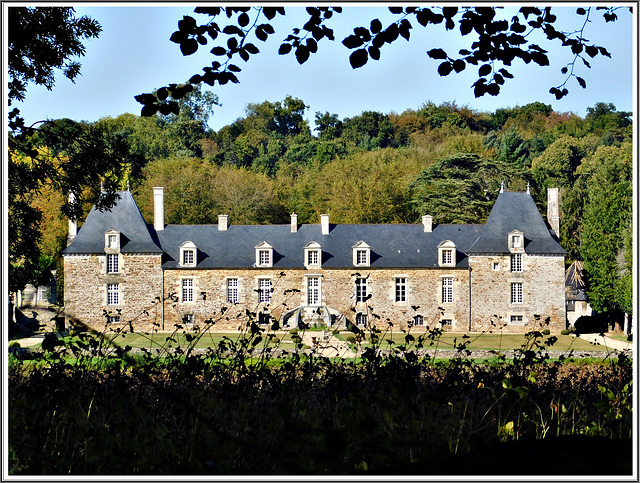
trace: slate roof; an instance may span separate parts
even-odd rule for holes
[[[587,301],[587,299],[583,277],[583,263],[580,261],[575,261],[566,269],[565,276],[565,285],[567,289],[567,298],[573,300]]]
[[[255,247],[264,241],[274,247],[274,268],[304,268],[304,247],[313,240],[322,246],[322,268],[354,268],[351,248],[361,240],[371,247],[370,268],[396,268],[437,267],[437,245],[445,240],[453,240],[457,249],[457,267],[469,267],[465,252],[475,240],[482,229],[482,225],[436,225],[431,233],[425,233],[422,224],[330,225],[330,233],[322,236],[320,224],[300,225],[296,233],[291,233],[290,225],[255,225],[229,226],[227,231],[218,231],[217,225],[169,225],[157,235],[168,256],[163,266],[167,269],[178,268],[180,244],[191,240],[198,248],[198,268],[253,268],[255,261]]]
[[[75,239],[68,247],[63,250],[63,254],[89,254],[104,253],[105,243],[105,232],[111,229],[117,230],[120,234],[121,253],[162,253],[161,249],[157,242],[153,228],[146,223],[133,197],[129,191],[121,191],[117,193],[120,198],[111,209],[100,212],[94,206],[77,234]]]
[[[551,234],[549,228],[543,219],[533,199],[530,194],[521,192],[506,192],[500,193],[479,239],[469,249],[469,254],[484,253],[493,253],[500,254],[509,253],[508,242],[508,234],[515,230],[523,231],[525,240],[525,252],[531,254],[544,254],[563,255],[567,253]]]
[[[102,212],[93,208],[72,244],[64,250],[62,254],[104,253],[104,233],[112,228],[121,232],[121,253],[164,253],[163,269],[178,269],[180,245],[189,240],[198,247],[197,269],[210,269],[253,268],[255,261],[255,247],[265,241],[274,248],[273,269],[304,268],[304,247],[313,240],[322,246],[322,268],[358,268],[353,266],[352,247],[362,240],[371,247],[370,268],[397,268],[438,267],[438,245],[448,239],[456,244],[456,267],[468,268],[467,253],[509,253],[506,235],[517,228],[525,234],[525,249],[526,253],[566,254],[553,237],[529,194],[508,192],[499,195],[486,225],[434,225],[432,232],[425,233],[423,224],[396,224],[330,225],[330,233],[322,236],[320,224],[299,225],[297,232],[291,233],[290,225],[230,225],[226,231],[219,231],[217,225],[167,225],[164,230],[156,232],[153,225],[146,223],[130,192],[118,192],[120,199],[112,209]]]

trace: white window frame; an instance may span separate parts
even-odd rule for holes
[[[115,251],[119,251],[120,247],[120,234],[117,230],[111,229],[105,232],[105,250]]]
[[[438,246],[438,265],[441,267],[455,267],[457,262],[456,257],[456,248],[455,243],[449,240],[443,240]]]
[[[370,258],[371,248],[368,244],[361,240],[352,247],[353,257],[353,265],[357,267],[370,267]]]
[[[317,275],[306,277],[307,293],[307,306],[318,306],[322,305],[322,287],[321,276]]]
[[[511,267],[511,272],[523,272],[523,253],[512,253],[511,256],[511,262],[510,269]]]
[[[193,278],[182,278],[181,281],[181,299],[183,303],[191,303],[195,302],[195,282]]]
[[[195,315],[191,313],[189,314],[185,314],[183,317],[183,323],[188,326],[193,326],[195,323]]]
[[[235,304],[239,303],[239,278],[227,278],[226,281],[227,302]]]
[[[511,290],[510,296],[511,304],[523,304],[523,282],[511,282],[510,286]]]
[[[258,302],[261,303],[267,303],[267,304],[271,303],[272,297],[272,292],[273,288],[272,286],[272,282],[270,278],[258,278]]]
[[[120,258],[119,254],[115,253],[116,254],[106,254],[106,274],[115,274],[120,273]]]
[[[368,277],[356,277],[355,282],[355,297],[356,303],[367,302],[369,294],[368,285]]]
[[[119,315],[107,315],[107,323],[110,324],[116,324],[121,323],[121,316]]]
[[[524,253],[524,233],[518,230],[514,230],[508,234],[508,245],[510,253]]]
[[[441,319],[440,322],[441,326],[446,327],[452,327],[453,325],[453,320],[451,319]]]
[[[108,283],[106,288],[107,290],[107,305],[121,305],[120,288],[120,284],[116,283]]]
[[[415,314],[412,319],[414,327],[415,326],[424,326],[424,316],[419,314]]]
[[[454,277],[441,277],[441,288],[442,304],[449,304],[454,303]]]
[[[521,314],[513,314],[509,316],[509,325],[520,326],[526,325],[525,324],[524,316]]]
[[[368,322],[368,317],[366,313],[359,312],[357,313],[355,319],[357,327],[358,326],[362,326],[366,327]]]
[[[407,302],[407,277],[395,277],[395,299],[394,297],[396,303],[403,303]]]
[[[304,251],[304,264],[306,268],[320,268],[322,262],[321,245],[313,240],[305,246]]]
[[[191,241],[185,241],[180,247],[180,255],[179,265],[182,267],[196,267],[197,263],[197,246]]]
[[[273,265],[273,247],[265,241],[264,241],[255,247],[255,263],[256,267],[265,268],[271,268]]]

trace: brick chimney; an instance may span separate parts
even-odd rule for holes
[[[218,215],[218,230],[221,231],[227,231],[228,227],[228,215]]]
[[[433,224],[433,217],[430,215],[423,215],[422,217],[422,221],[424,228],[424,232],[432,232]]]
[[[154,227],[156,231],[160,231],[164,230],[164,187],[154,187]]]
[[[321,221],[321,231],[322,235],[326,235],[329,234],[329,215],[327,214],[322,214],[320,215]]]
[[[547,188],[547,220],[552,229],[555,233],[558,239],[560,238],[560,218],[559,205],[560,201],[559,192],[559,188]]]
[[[296,233],[298,229],[297,213],[292,213],[291,216],[291,233]]]
[[[70,218],[69,221],[68,233],[67,242],[67,247],[74,241],[77,234],[77,221]],[[69,192],[69,205],[73,205],[75,201],[75,196],[73,192]]]

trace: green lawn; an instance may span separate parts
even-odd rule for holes
[[[508,334],[504,335],[496,334],[469,334],[467,338],[463,338],[465,334],[457,333],[443,333],[437,341],[433,341],[433,345],[430,345],[431,340],[425,339],[424,348],[431,349],[454,349],[454,340],[457,339],[457,345],[469,340],[468,349],[475,350],[496,350],[509,351],[520,348],[525,342],[525,336],[518,334]],[[564,351],[570,350],[589,351],[606,351],[605,347],[600,345],[591,343],[579,338],[568,335],[558,335],[556,343],[549,350]],[[385,341],[392,340],[396,345],[405,343],[405,335],[407,334],[397,332],[390,334],[386,334],[382,339],[381,347],[384,349],[390,345]],[[420,335],[426,333],[413,330],[410,334],[417,340]],[[342,332],[340,336],[343,340],[348,337],[346,332]],[[367,340],[363,342],[363,346],[370,346],[367,333]],[[550,336],[546,336],[542,339],[545,340]]]
[[[109,340],[113,339],[113,345],[117,345],[121,347],[128,345],[132,347],[140,347],[150,349],[154,349],[162,347],[179,347],[184,348],[188,347],[201,348],[206,348],[216,346],[226,337],[233,341],[239,340],[240,333],[223,333],[209,332],[200,335],[190,343],[185,334],[155,333],[147,335],[140,333],[131,333],[121,334],[116,337],[113,335],[107,336]],[[283,344],[287,345],[291,343],[291,338],[288,333],[282,333],[276,334]],[[175,340],[168,340],[170,338]]]
[[[112,345],[154,349],[164,347],[183,347],[206,348],[215,346],[226,337],[236,342],[240,337],[240,333],[226,333],[208,332],[200,335],[198,339],[190,344],[187,339],[185,334],[155,333],[145,334],[141,333],[107,334],[106,338]],[[469,334],[466,338],[464,333],[451,333],[447,332],[442,334],[438,341],[425,340],[424,349],[454,349],[454,339],[459,344],[465,341],[470,341],[467,349],[476,350],[490,350],[511,351],[522,347],[525,342],[525,335],[513,334]],[[606,351],[606,347],[596,344],[568,335],[557,335],[557,342],[549,349],[556,351],[566,351],[570,350],[595,352]],[[400,332],[385,333],[380,344],[382,349],[388,349],[390,345],[387,341],[392,339],[395,345],[405,344],[405,334]],[[293,347],[290,332],[280,331],[275,334],[280,340],[283,348]],[[341,340],[346,340],[352,333],[343,330],[336,336]],[[416,339],[426,332],[414,330],[410,334]],[[370,347],[369,333],[362,342],[362,347]],[[618,336],[619,340],[626,340],[626,337]],[[549,336],[545,336],[542,340],[546,340]],[[409,348],[415,348],[414,344]],[[173,340],[168,340],[170,336]]]

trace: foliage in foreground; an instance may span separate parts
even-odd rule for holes
[[[136,356],[127,349],[108,350],[105,338],[79,334],[60,346],[43,344],[46,351],[31,361],[12,360],[9,373],[10,471],[14,474],[327,474],[376,473],[411,464],[426,464],[502,442],[536,440],[567,435],[584,435],[626,440],[631,438],[631,362],[625,355],[593,364],[565,364],[562,359],[551,363],[545,350],[554,342],[538,331],[527,334],[527,343],[501,364],[471,364],[465,343],[458,345],[458,356],[446,362],[419,357],[409,333],[405,344],[383,353],[378,344],[366,349],[360,362],[318,357],[298,344],[296,350],[274,357],[274,335],[249,322],[236,341],[226,337],[216,347],[198,353],[189,346],[175,350],[148,351]],[[440,333],[436,328],[428,335],[436,340]]]

